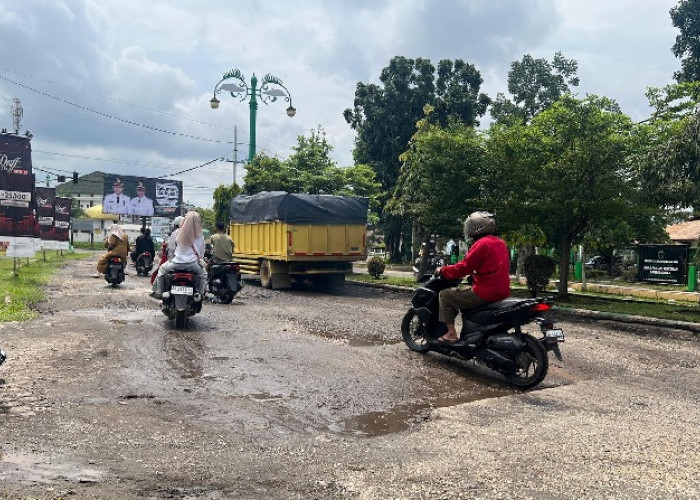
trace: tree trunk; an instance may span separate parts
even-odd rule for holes
[[[516,266],[516,271],[515,275],[517,284],[520,282],[520,278],[524,273],[524,263],[526,258],[534,253],[534,246],[529,244],[524,244],[519,247],[518,252]]]
[[[558,295],[565,298],[568,294],[568,283],[570,259],[571,243],[570,239],[567,237],[561,241],[560,248],[559,272]]]

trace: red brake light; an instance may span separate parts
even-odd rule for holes
[[[293,245],[293,239],[292,232],[290,231],[287,232],[288,236],[288,247],[292,247]]]
[[[540,312],[549,310],[551,307],[549,304],[545,303],[538,303],[531,308],[531,311],[536,312]]]

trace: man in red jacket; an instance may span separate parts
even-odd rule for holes
[[[451,288],[440,291],[439,299],[439,320],[447,325],[447,333],[440,338],[439,342],[454,342],[460,340],[454,327],[455,319],[460,310],[473,309],[492,302],[503,300],[510,296],[510,258],[508,249],[504,241],[494,235],[496,227],[494,214],[486,212],[474,212],[464,222],[464,236],[473,242],[463,260],[455,264],[439,267],[435,272],[448,279],[458,279],[472,274],[472,287],[467,289]]]

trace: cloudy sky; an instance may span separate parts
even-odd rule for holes
[[[175,174],[184,183],[185,201],[210,208],[212,191],[218,184],[232,182],[232,162],[215,161],[202,168],[194,168],[218,158],[232,159],[235,128],[239,161],[247,157],[249,134],[248,103],[222,94],[220,109],[212,110],[209,103],[215,85],[228,70],[238,67],[248,82],[254,72],[258,77],[270,73],[280,78],[291,93],[297,116],[288,119],[283,101],[258,106],[257,150],[286,159],[299,136],[320,125],[326,132],[338,165],[351,165],[354,133],[342,116],[344,108],[352,107],[357,82],[377,83],[380,72],[395,55],[429,58],[436,66],[440,59],[462,59],[477,66],[484,80],[482,90],[491,96],[504,91],[510,63],[528,54],[551,61],[556,51],[578,61],[581,84],[577,90],[580,96],[591,93],[612,97],[636,121],[649,115],[645,92],[647,87],[667,85],[680,65],[670,51],[677,33],[668,15],[677,0],[241,0],[235,2],[200,0],[3,0],[0,4],[0,127],[12,129],[11,102],[18,97],[23,107],[22,129],[31,131],[34,167],[84,174],[94,171],[156,177]],[[237,180],[243,182],[243,166],[237,167]],[[45,174],[39,171],[37,177],[44,183]]]

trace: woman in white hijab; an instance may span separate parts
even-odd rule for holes
[[[120,225],[116,224],[111,224],[109,236],[104,241],[104,245],[108,251],[99,258],[97,265],[97,273],[94,277],[99,277],[106,272],[110,258],[113,256],[117,256],[126,262],[129,249],[128,237],[124,232]]]
[[[191,211],[186,214],[176,235],[176,244],[174,257],[161,265],[158,270],[155,292],[152,294],[157,298],[162,298],[165,278],[165,274],[172,270],[189,271],[196,274],[197,284],[197,290],[201,298],[204,294],[206,287],[207,273],[201,265],[199,260],[203,257],[205,246],[200,213]]]

